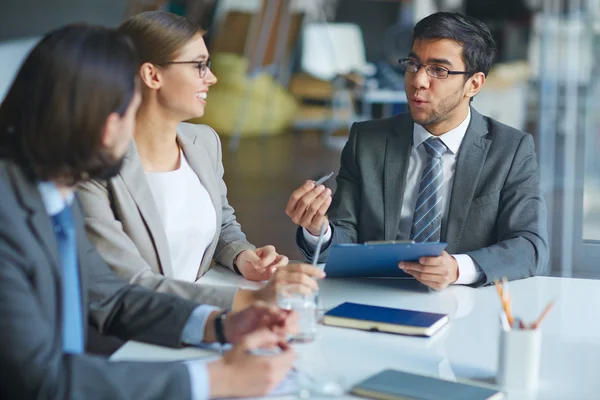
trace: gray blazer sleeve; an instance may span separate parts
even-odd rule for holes
[[[24,273],[27,269],[22,257],[9,249],[3,241],[0,245],[0,324],[3,344],[0,348],[0,374],[11,383],[4,382],[0,391],[0,398],[78,399],[133,398],[139,399],[162,398],[191,398],[189,376],[185,366],[177,364],[141,363],[109,363],[106,359],[85,355],[71,355],[63,353],[60,343],[54,342],[52,332],[56,330],[41,311],[42,306]]]
[[[256,248],[246,240],[246,235],[241,231],[241,226],[237,221],[234,210],[227,200],[227,187],[223,179],[224,171],[222,160],[222,150],[221,143],[218,136],[215,131],[211,129],[215,137],[217,158],[215,165],[216,178],[219,184],[222,208],[221,231],[214,257],[215,262],[234,270],[233,262],[235,257],[244,250],[252,250]]]
[[[39,275],[52,275],[50,263],[35,262],[31,255],[36,249],[29,249],[27,240],[32,236],[19,234],[29,227],[9,212],[18,208],[8,203],[11,199],[0,189],[3,207],[0,212],[0,374],[4,378],[0,390],[0,398],[15,399],[42,399],[191,398],[189,373],[184,365],[172,363],[110,363],[106,359],[83,354],[77,355],[63,354],[60,329],[54,317],[61,314],[51,307],[61,286],[49,279],[39,280]],[[88,252],[79,253],[81,269],[91,269],[91,278],[89,282],[90,320],[104,332],[117,334],[124,338],[148,339],[154,343],[174,346],[179,345],[181,332],[195,305],[182,299],[155,294],[141,288],[125,284],[114,275],[96,253],[92,246],[87,243]]]
[[[512,161],[511,167],[501,192],[497,220],[497,227],[498,243],[487,247],[472,251],[466,252],[483,271],[486,276],[485,282],[479,282],[487,285],[504,276],[510,279],[516,279],[546,274],[548,266],[547,217],[545,202],[539,186],[539,174],[532,135],[524,135]]]
[[[96,247],[102,257],[117,275],[133,284],[137,284],[158,292],[172,294],[200,303],[214,305],[228,310],[232,307],[234,295],[238,288],[226,286],[208,285],[201,282],[191,283],[166,277],[153,272],[134,243],[124,231],[121,222],[116,218],[112,208],[110,195],[105,182],[89,181],[79,186],[79,197],[84,211],[86,231],[89,239]]]
[[[332,231],[332,237],[326,248],[322,249],[318,262],[322,263],[326,261],[328,255],[328,251],[331,245],[341,243],[356,243],[358,239],[357,223],[357,214],[360,208],[360,191],[361,183],[359,175],[359,167],[356,159],[357,137],[357,125],[355,122],[351,128],[349,138],[342,152],[341,159],[341,164],[338,176],[336,177],[337,189],[333,196],[331,205],[328,214]],[[299,249],[306,259],[310,260],[314,251],[313,247],[308,245],[304,239],[302,228],[298,227],[296,234],[296,239]]]

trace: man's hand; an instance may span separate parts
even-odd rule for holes
[[[276,306],[267,304],[263,302],[258,301],[241,311],[229,313],[224,321],[223,332],[226,340],[230,343],[234,344],[238,343],[247,335],[257,330],[266,329],[278,335],[284,341],[288,334],[297,332],[298,328],[298,317],[296,313],[288,310],[284,310]],[[215,320],[220,313],[219,310],[211,313],[205,326],[204,341],[208,343],[216,341],[215,328]]]
[[[238,255],[235,262],[238,269],[246,279],[254,281],[264,281],[269,280],[275,271],[282,266],[286,266],[289,262],[288,257],[281,255],[276,252],[275,247],[270,245],[254,250],[245,250]]]
[[[323,224],[328,224],[328,220],[325,215],[331,203],[332,198],[332,194],[331,190],[322,185],[315,187],[315,181],[308,181],[292,193],[288,202],[286,209],[286,213],[294,223],[303,227],[309,231],[314,236],[318,236]]]
[[[249,397],[264,396],[274,389],[285,377],[292,367],[296,357],[295,353],[280,336],[265,328],[247,335],[219,360],[208,364],[208,371],[210,386],[210,398]],[[271,355],[256,355],[252,352],[264,348],[277,348],[281,350]]]
[[[307,294],[318,290],[318,285],[315,279],[322,279],[326,276],[323,270],[308,264],[299,263],[297,264],[291,264],[277,269],[268,282],[261,288],[257,290],[247,289],[240,289],[236,292],[233,303],[233,311],[242,310],[258,301],[274,304],[277,302],[277,291],[282,285],[291,284],[296,284],[306,289]]]
[[[282,285],[291,284],[296,284],[306,289],[308,293],[318,290],[318,285],[315,279],[323,279],[326,273],[321,269],[308,264],[290,264],[277,270],[268,283],[262,288],[253,292],[254,300],[261,300],[270,303],[275,303],[277,300],[277,291]]]
[[[411,262],[403,262],[399,264],[399,268],[409,274],[422,283],[436,290],[440,290],[457,281],[459,276],[458,265],[456,259],[445,251],[439,257],[420,257],[419,263]]]

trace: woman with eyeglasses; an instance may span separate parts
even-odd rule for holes
[[[108,181],[92,181],[80,186],[80,196],[86,217],[87,234],[106,261],[119,275],[132,283],[225,308],[242,308],[256,300],[275,301],[277,286],[282,283],[298,283],[315,290],[316,284],[313,278],[325,275],[320,270],[305,264],[288,265],[288,258],[277,253],[273,246],[256,248],[248,242],[226,197],[220,140],[215,131],[206,125],[195,125],[181,122],[202,116],[209,100],[209,88],[218,81],[211,71],[209,54],[200,28],[183,17],[164,12],[146,12],[130,18],[118,30],[132,38],[140,58],[139,76],[142,88],[142,101],[137,114],[134,140],[125,158],[120,174]],[[263,288],[256,291],[202,284],[201,278],[210,268],[213,260],[233,270],[247,279],[255,281],[270,280]]]

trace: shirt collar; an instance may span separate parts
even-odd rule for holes
[[[455,128],[437,137],[446,145],[446,146],[451,154],[457,154],[465,135],[470,122],[471,116],[470,107],[466,118]],[[421,125],[414,123],[413,136],[413,142],[415,148],[431,137],[436,137],[430,133]]]
[[[66,206],[70,206],[73,202],[74,196],[72,192],[65,200],[60,192],[54,183],[49,181],[37,182],[37,186],[42,198],[47,214],[51,217],[60,213]]]

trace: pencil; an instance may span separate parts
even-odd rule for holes
[[[546,316],[552,307],[554,303],[554,300],[549,303],[535,322],[531,325],[531,329],[537,329],[540,324],[542,321]]]

